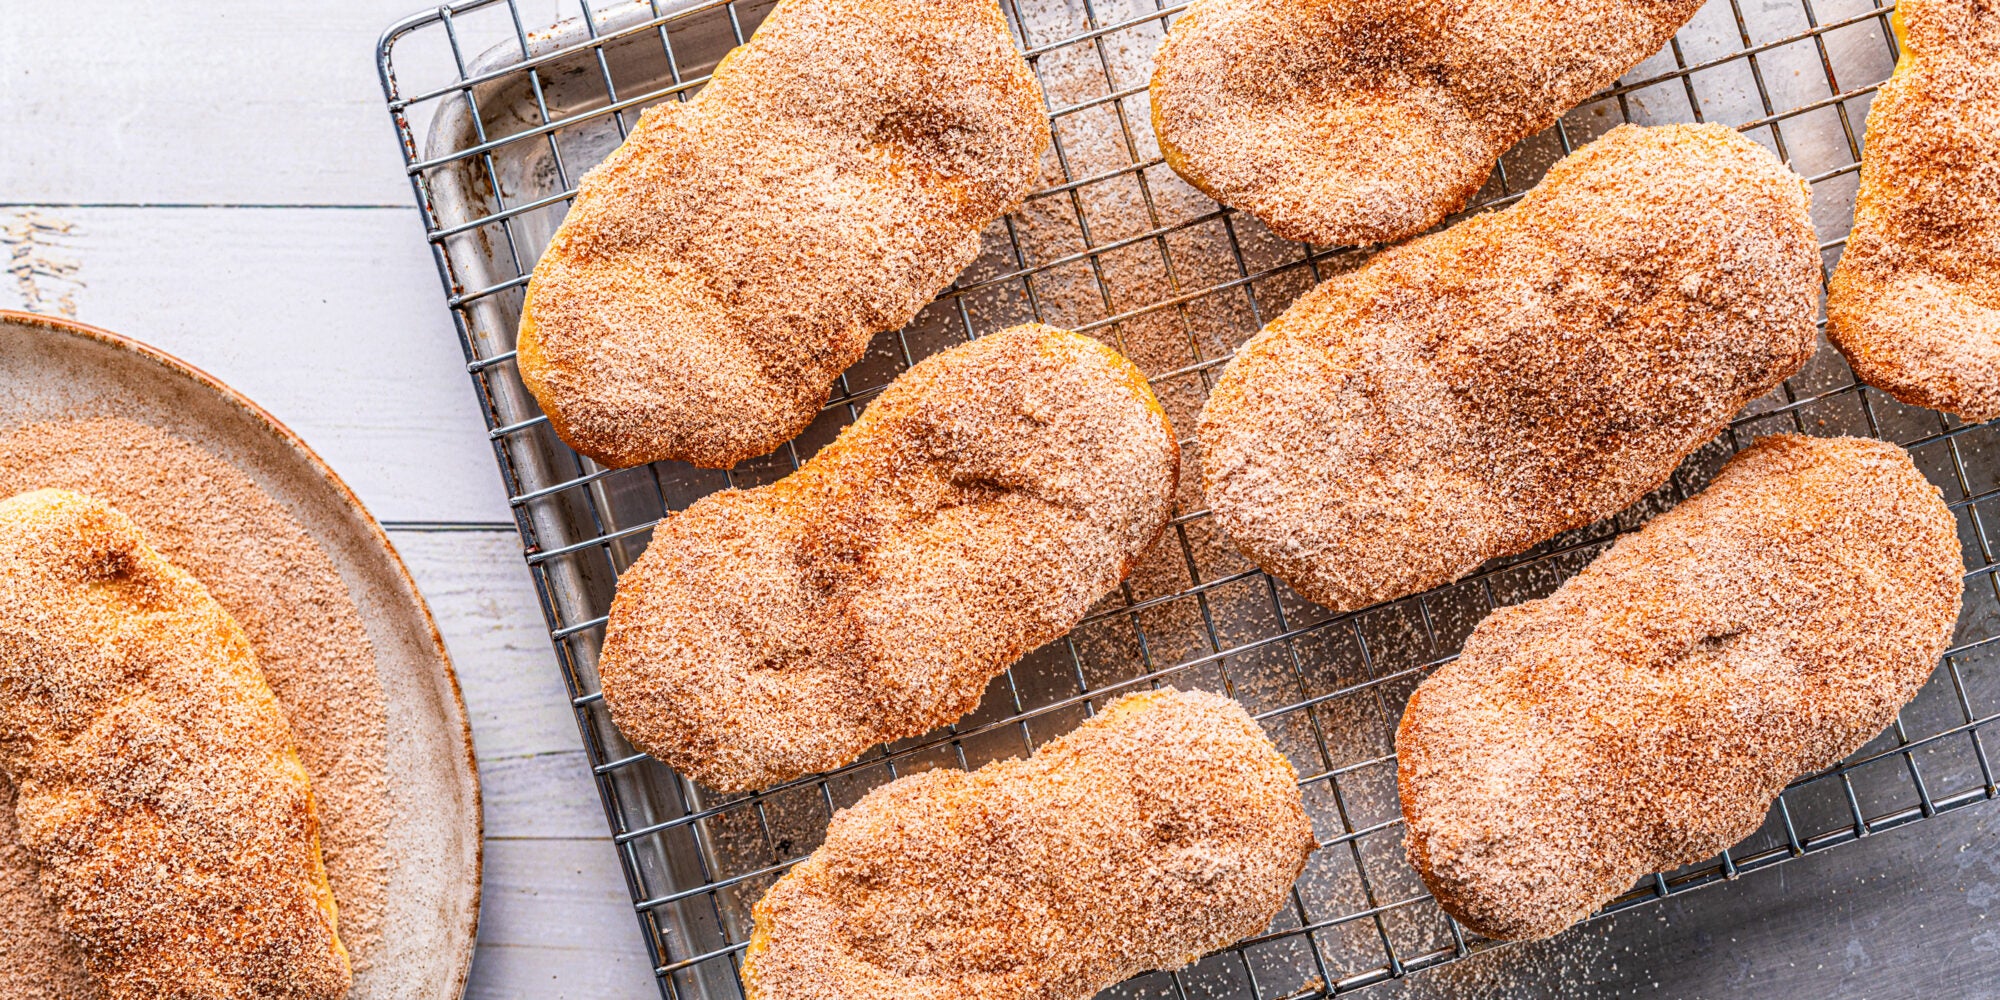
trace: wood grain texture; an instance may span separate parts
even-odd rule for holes
[[[112,0],[90,3],[38,3],[10,0],[0,22],[0,53],[33,55],[7,59],[4,119],[15,137],[0,164],[0,203],[408,206],[412,192],[401,171],[372,53],[379,35],[393,22],[426,6],[419,0],[344,0],[338,3],[273,5],[252,0],[215,0],[207,3]],[[413,68],[436,78],[449,65],[447,52],[412,52]],[[557,0],[526,0],[523,17],[553,18]],[[33,123],[32,132],[12,131],[16,123]]]
[[[392,540],[412,571],[444,633],[457,667],[481,762],[567,753],[583,754],[580,737],[516,535],[510,531],[450,532],[392,530]],[[591,834],[603,834],[601,814]]]
[[[591,840],[493,840],[488,842],[486,893],[479,948],[467,993],[468,1000],[642,1000],[658,996],[615,856],[607,843]]]
[[[467,996],[479,1000],[545,1000],[549,998],[644,998],[658,996],[617,858],[516,538],[511,532],[397,531],[391,537],[428,601],[451,650],[473,728],[483,788],[487,842],[480,939]]]
[[[509,521],[509,515],[462,355],[413,209],[87,209],[44,207],[0,210],[0,225],[29,216],[68,230],[47,236],[40,256],[75,264],[70,279],[38,278],[46,309],[70,296],[75,318],[145,341],[215,375],[253,399],[306,439],[384,521]],[[27,307],[19,282],[0,281],[0,308]],[[0,116],[0,130],[17,128]]]

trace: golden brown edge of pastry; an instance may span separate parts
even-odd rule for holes
[[[753,932],[743,955],[742,978],[746,1000],[765,1000],[766,994],[762,984],[752,972],[755,964],[750,960],[770,949],[772,929],[765,898],[760,898],[753,908]],[[1178,689],[1170,687],[1126,694],[1087,721],[1109,724],[1123,718],[1146,711],[1162,701],[1179,695]],[[1298,785],[1298,775],[1290,760],[1273,743],[1269,761],[1274,770],[1282,770],[1293,785]],[[1294,882],[1303,875],[1312,854],[1320,848],[1315,834],[1313,845],[1301,854],[1293,876]],[[796,863],[803,864],[811,859],[809,855]],[[992,762],[1022,759],[1017,756]],[[1047,741],[1042,745],[1064,738],[1059,736]],[[1037,746],[1034,752],[1039,753],[1042,746]]]
[[[1901,362],[1894,350],[1878,350],[1884,339],[1873,335],[1849,336],[1846,328],[1851,314],[1856,328],[1868,327],[1865,317],[1876,311],[1875,297],[1855,287],[1844,256],[1831,275],[1827,309],[1826,336],[1841,353],[1858,379],[1903,403],[1958,416],[1968,422],[1978,422],[2000,417],[2000,405],[1984,401],[1953,382],[1942,383],[1934,374]],[[1886,83],[1905,79],[1914,72],[1924,53],[1911,44],[1903,5],[1890,11],[1890,24],[1900,55]],[[1857,211],[1874,200],[1874,179],[1864,150],[1860,186],[1855,198]]]
[[[549,385],[533,371],[560,368],[545,357],[534,317],[535,284],[531,279],[527,284],[517,327],[516,370],[557,437],[574,452],[615,468],[633,468],[658,460],[647,449],[638,447],[589,449],[579,446],[580,437],[556,409],[540,402],[549,397]],[[739,57],[754,40],[753,36],[731,49],[718,63],[703,89],[734,77]],[[1037,130],[1035,161],[1039,162],[1051,146],[1050,127]],[[815,410],[796,423],[786,440],[804,433],[821,412]],[[993,12],[1000,28],[1012,44],[1013,32],[996,0]],[[709,462],[690,458],[688,462],[698,468],[728,469],[736,462]],[[1014,205],[1002,214],[1002,219],[1024,203],[1034,186],[1032,182]],[[1030,65],[1029,72],[1038,92],[1042,89],[1039,75]],[[736,461],[759,457],[753,454],[740,456]]]

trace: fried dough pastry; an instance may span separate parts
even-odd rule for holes
[[[1263,930],[1280,909],[1317,843],[1305,814],[1294,770],[1239,704],[1222,696],[1165,689],[1126,697],[1029,758],[992,763],[976,771],[934,770],[883,785],[835,817],[819,850],[778,882],[754,909],[756,927],[742,968],[748,1000],[1083,1000],[1140,972],[1189,965],[1205,953]]]
[[[1465,205],[1487,179],[1503,151],[1553,124],[1562,114],[1661,48],[1702,5],[1702,0],[1560,0],[1535,4],[1496,0],[1198,0],[1174,25],[1160,51],[1151,88],[1155,129],[1168,164],[1190,183],[1219,202],[1251,213],[1284,238],[1329,246],[1395,242],[1425,231]]]
[[[1922,688],[1949,641],[1959,609],[1963,572],[1954,516],[1900,448],[1880,441],[1783,436],[1763,438],[1732,461],[1706,491],[1623,539],[1550,597],[1496,611],[1468,639],[1459,658],[1419,685],[1404,713],[1397,737],[1398,771],[1410,858],[1446,910],[1479,933],[1495,938],[1543,938],[1583,918],[1648,874],[1704,859],[1757,831],[1777,793],[1800,774],[1830,766],[1866,744]]]
[[[246,637],[202,585],[164,560],[125,516],[95,498],[47,489],[0,502],[0,766],[15,785],[19,840],[40,867],[40,883],[107,1000],[334,1000],[348,993],[350,974],[320,853],[314,800],[283,710],[267,686]]]
[[[1972,422],[2000,418],[2000,8],[1971,0],[1901,0],[1895,14],[1903,41],[1903,59],[1875,99],[1868,122],[1854,229],[1831,282],[1827,332],[1861,379],[1910,404],[1952,412]]]
[[[519,370],[560,436],[576,450],[614,466],[674,458],[718,469],[770,451],[804,430],[825,402],[839,374],[861,358],[873,334],[903,327],[975,257],[983,229],[1021,201],[1035,178],[1048,138],[1040,91],[994,0],[785,0],[773,9],[749,43],[729,54],[694,101],[648,108],[622,147],[584,177],[572,208],[531,277],[519,333]]]
[[[619,581],[599,670],[613,719],[631,742],[711,788],[728,791],[760,787],[847,763],[875,743],[923,734],[974,709],[989,679],[1032,650],[1062,636],[1125,576],[1168,522],[1179,469],[1179,445],[1144,376],[1117,352],[1088,337],[1034,325],[991,335],[926,359],[896,380],[839,438],[792,475],[762,489],[717,493],[660,523],[643,557]]]
[[[1617,512],[1664,483],[1682,459],[1717,433],[1744,406],[1798,370],[1814,351],[1819,265],[1804,182],[1758,145],[1720,125],[1617,129],[1555,166],[1522,203],[1385,252],[1310,291],[1242,349],[1218,381],[1199,421],[1207,497],[1218,521],[1243,553],[1311,599],[1339,611],[1356,609],[1458,580],[1483,564]]]

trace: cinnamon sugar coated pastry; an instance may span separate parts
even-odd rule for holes
[[[657,526],[645,553],[620,579],[599,666],[604,694],[617,726],[635,745],[712,788],[728,791],[761,787],[847,763],[877,743],[921,734],[972,711],[990,679],[1023,655],[1062,636],[1123,578],[1168,522],[1179,469],[1179,446],[1143,375],[1117,352],[1086,336],[1030,325],[987,336],[927,359],[896,379],[839,438],[792,475],[767,487],[711,495]]]
[[[885,784],[835,816],[821,847],[778,882],[755,907],[755,930],[742,967],[748,1000],[1081,1000],[1141,972],[1182,966],[1269,926],[1317,845],[1290,765],[1237,703],[1219,695],[1166,689],[1128,696],[1027,759],[992,763],[973,772],[934,770]]]
[[[1954,516],[1900,448],[1871,439],[1763,438],[1732,461],[1707,490],[1619,542],[1550,597],[1497,611],[1476,629],[1457,658],[1419,686],[1404,713],[1397,738],[1398,770],[1410,858],[1446,910],[1480,934],[1501,938],[1547,937],[1590,914],[1647,875],[1706,858],[1757,831],[1777,793],[1800,774],[1836,764],[1882,730],[1926,682],[1950,638],[1959,609],[1962,567]]]
[[[1703,0],[1560,0],[1538,3],[1486,0],[1197,0],[1174,24],[1159,54],[1152,89],[1155,129],[1168,165],[1212,198],[1258,217],[1280,236],[1326,246],[1394,242],[1423,232],[1464,206],[1490,175],[1502,152],[1555,123],[1562,114],[1663,47],[1703,4]]]
[[[1039,85],[1014,45],[996,0],[785,0],[774,7],[748,44],[729,54],[694,101],[650,107],[619,149],[584,177],[573,205],[531,277],[519,335],[519,371],[565,442],[611,466],[674,458],[718,469],[770,451],[801,432],[817,414],[841,372],[861,358],[873,334],[903,327],[977,255],[981,230],[1021,201],[1035,178],[1048,138]]]
[[[0,433],[0,499],[44,489],[68,490],[102,501],[133,521],[151,548],[201,584],[248,638],[264,680],[289,718],[291,738],[310,777],[322,856],[337,902],[339,939],[362,986],[396,939],[390,898],[397,861],[389,845],[396,804],[389,780],[389,709],[367,625],[332,555],[288,509],[231,462],[161,428],[121,418],[92,418],[73,410],[70,418],[15,425]],[[18,834],[11,784],[0,778],[0,996],[12,1000],[101,1000],[76,943],[63,933],[57,907],[41,890],[38,868]]]
[[[1388,251],[1310,291],[1238,352],[1206,402],[1199,428],[1207,497],[1218,521],[1243,554],[1311,599],[1336,610],[1356,609],[1455,581],[1485,563],[1617,512],[1664,483],[1682,459],[1717,433],[1744,406],[1798,370],[1813,353],[1820,268],[1804,181],[1755,143],[1720,125],[1618,128],[1562,161],[1519,204]]]
[[[1869,115],[1854,229],[1831,282],[1827,332],[1861,379],[1910,404],[1951,412],[1973,422],[2000,417],[2000,10],[1983,0],[1902,0],[1894,13],[1902,40],[1902,61],[1876,97]]]
[[[20,842],[40,866],[40,883],[107,1000],[332,1000],[347,995],[351,972],[337,932],[334,898],[321,862],[315,804],[284,713],[266,684],[245,635],[200,584],[158,556],[124,514],[81,494],[45,489],[0,502],[0,764],[14,788]]]

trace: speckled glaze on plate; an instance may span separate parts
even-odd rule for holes
[[[343,482],[300,439],[256,405],[212,377],[156,349],[99,329],[48,317],[0,310],[0,429],[83,413],[112,414],[164,430],[235,466],[294,517],[331,558],[363,619],[388,713],[388,848],[390,872],[380,934],[366,970],[358,974],[349,1000],[456,997],[462,995],[471,962],[478,918],[482,855],[480,792],[467,718],[447,652],[427,607],[385,534]]]

